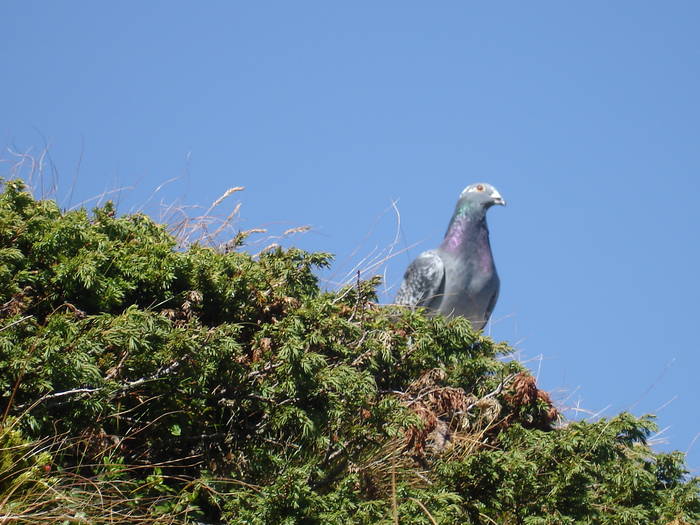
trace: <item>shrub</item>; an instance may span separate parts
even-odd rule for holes
[[[681,453],[657,454],[645,443],[654,422],[626,414],[593,423],[565,423],[529,373],[516,361],[499,359],[511,349],[472,330],[468,320],[425,316],[423,312],[376,305],[376,278],[333,292],[322,292],[312,270],[330,264],[330,255],[275,248],[254,257],[240,250],[224,252],[198,244],[180,250],[166,228],[141,215],[117,216],[111,203],[92,211],[62,212],[52,200],[35,201],[19,181],[8,181],[0,198],[0,387],[3,415],[0,436],[0,496],[6,521],[31,523],[331,523],[471,523],[475,524],[636,523],[693,523],[700,518],[698,479],[688,479]]]

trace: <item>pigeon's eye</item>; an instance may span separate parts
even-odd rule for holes
[[[480,192],[483,192],[485,188],[484,187],[482,184],[478,184],[476,187],[476,190]]]

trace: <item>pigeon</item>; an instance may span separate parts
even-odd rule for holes
[[[408,267],[395,299],[395,304],[416,307],[425,307],[433,313],[439,313],[447,317],[462,316],[470,321],[474,329],[481,330],[488,321],[498,298],[500,281],[494,264],[486,221],[486,212],[493,205],[506,205],[505,201],[492,185],[485,183],[476,183],[466,187],[461,193],[443,241],[438,248],[421,253]]]

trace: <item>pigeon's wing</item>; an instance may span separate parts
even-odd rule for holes
[[[488,322],[495,307],[499,294],[500,283],[498,279],[496,279],[496,284],[493,291],[485,312],[484,317],[484,326]]]
[[[444,281],[445,275],[443,262],[436,250],[429,250],[418,256],[409,266],[404,275],[403,281],[399,289],[395,300],[396,304],[412,306],[426,306],[436,308],[440,301],[444,288]]]

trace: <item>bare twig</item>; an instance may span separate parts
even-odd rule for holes
[[[432,525],[437,525],[437,523],[428,510],[424,505],[424,504],[417,499],[412,497],[408,498],[418,505],[423,511],[430,521]]]
[[[249,373],[247,377],[249,378],[247,379],[252,379],[264,374],[277,368],[281,366],[282,366],[283,362],[279,362],[277,363],[271,364],[259,370],[254,371]]]
[[[396,487],[396,472],[395,465],[396,464],[392,463],[391,476],[391,493],[392,513],[393,517],[394,525],[399,525],[399,520],[397,500]]]
[[[33,317],[32,315],[28,315],[17,320],[1,328],[0,327],[0,332],[5,330],[28,319]]]
[[[60,392],[51,394],[47,394],[43,396],[39,399],[39,403],[47,400],[52,399],[63,397],[69,395],[81,393],[92,393],[102,390],[99,388],[78,388]]]

